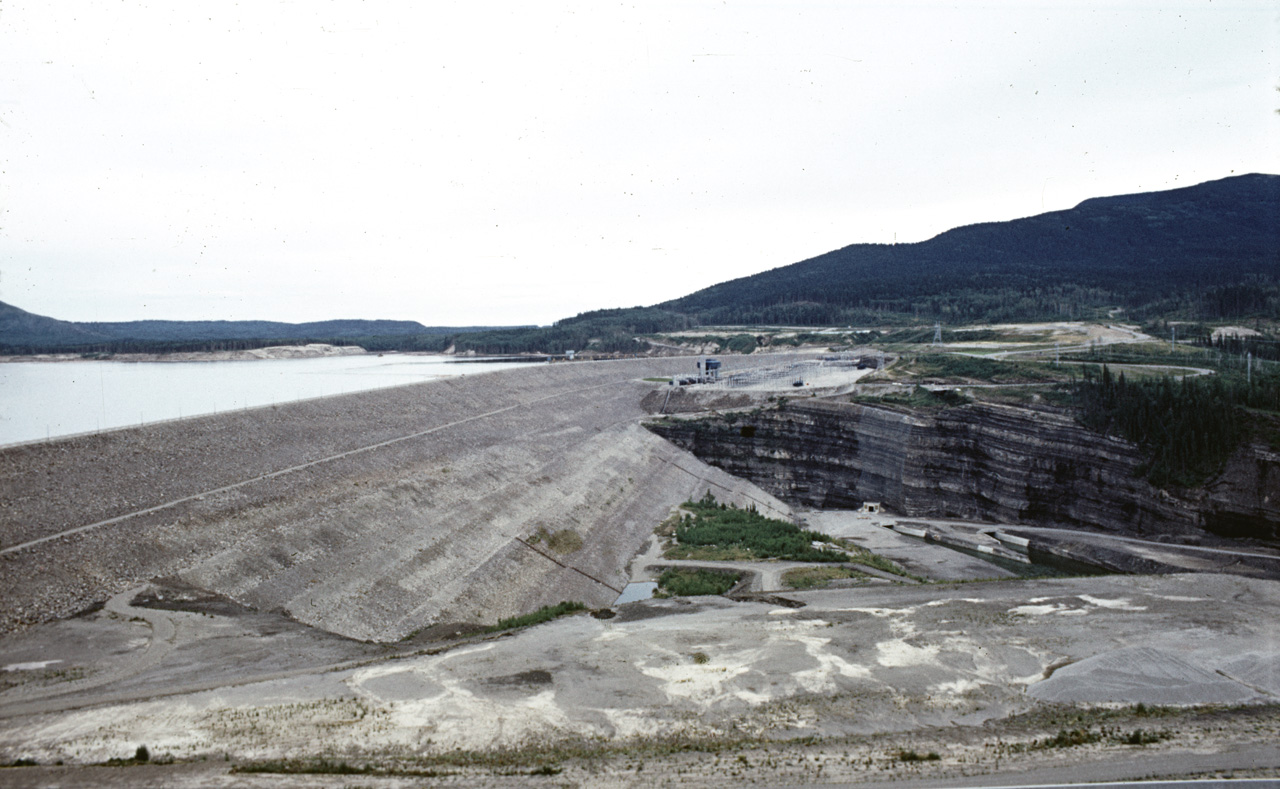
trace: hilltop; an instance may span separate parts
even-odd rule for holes
[[[1122,308],[1138,319],[1169,313],[1208,319],[1277,311],[1280,301],[1277,283],[1280,261],[1280,176],[1253,173],[1175,190],[1089,199],[1073,208],[1015,220],[959,227],[923,242],[908,244],[855,244],[784,267],[726,282],[656,306],[710,324],[756,323],[826,325],[865,322],[894,314],[953,322],[1078,319],[1108,308]]]
[[[73,349],[118,352],[146,352],[248,349],[272,345],[329,342],[336,344],[365,344],[366,340],[398,338],[402,344],[428,337],[443,337],[454,334],[490,330],[495,327],[429,327],[415,321],[344,319],[298,323],[256,320],[238,321],[197,321],[151,320],[120,322],[72,322],[31,313],[0,301],[0,347],[12,352],[48,352]]]
[[[570,348],[608,354],[646,353],[652,346],[637,337],[710,325],[877,326],[940,322],[948,326],[973,323],[1107,319],[1209,321],[1280,317],[1280,175],[1248,174],[1173,190],[1087,199],[1071,209],[1012,220],[959,227],[922,242],[905,244],[853,244],[809,259],[717,285],[654,306],[589,311],[545,327],[428,327],[412,321],[343,320],[296,324],[261,321],[139,321],[119,323],[75,323],[43,317],[0,303],[0,344],[13,353],[78,350],[145,351],[207,350],[210,342],[232,343],[222,349],[305,341],[361,345],[369,350],[474,351],[485,353],[558,353]]]

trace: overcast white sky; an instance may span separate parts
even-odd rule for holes
[[[1248,172],[1280,173],[1280,8],[1271,0],[1255,2],[775,2],[433,2],[266,0],[182,2],[3,0],[0,20],[0,301],[65,320],[394,318],[439,325],[545,323],[589,309],[650,304],[858,242],[917,241],[959,225],[1065,209],[1088,197],[1171,188]]]

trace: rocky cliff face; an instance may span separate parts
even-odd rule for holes
[[[1130,442],[1088,431],[1063,413],[991,404],[973,404],[936,412],[906,412],[855,404],[817,401],[787,404],[783,409],[686,421],[664,421],[649,428],[714,465],[752,481],[787,501],[817,508],[855,507],[871,500],[907,516],[969,518],[1010,523],[1075,526],[1138,534],[1197,535],[1203,530],[1274,539],[1280,534],[1280,459],[1256,446],[1241,449],[1221,478],[1204,490],[1177,495],[1155,488],[1140,477],[1141,456]]]

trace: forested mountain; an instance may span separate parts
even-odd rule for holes
[[[42,352],[73,349],[114,351],[202,350],[214,343],[226,348],[248,348],[281,343],[325,342],[360,344],[371,339],[385,340],[435,337],[427,344],[434,349],[445,337],[464,333],[491,330],[496,327],[428,327],[414,321],[370,320],[335,320],[294,324],[269,321],[180,321],[158,320],[119,322],[70,322],[33,314],[0,301],[0,352]]]
[[[656,306],[590,311],[543,328],[429,327],[409,321],[331,321],[312,323],[139,321],[123,323],[73,323],[37,316],[0,302],[0,352],[24,353],[66,350],[131,351],[201,350],[217,342],[223,347],[252,347],[283,342],[331,342],[359,344],[371,350],[472,350],[483,353],[560,353],[567,349],[628,353],[646,350],[635,336],[707,325],[876,325],[940,321],[949,325],[976,322],[1105,318],[1118,307],[1130,321],[1157,318],[1205,321],[1251,317],[1280,318],[1280,175],[1251,174],[1168,191],[1089,199],[1070,209],[1016,220],[959,227],[922,242],[909,244],[856,244],[801,262],[723,283]]]
[[[918,244],[855,244],[802,262],[719,284],[657,307],[690,316],[707,325],[756,323],[824,325],[879,322],[906,317],[955,322],[1093,317],[1106,308],[1123,307],[1133,319],[1157,315],[1210,319],[1259,314],[1280,316],[1280,176],[1252,174],[1166,191],[1086,200],[1074,208],[1011,221],[960,227]]]

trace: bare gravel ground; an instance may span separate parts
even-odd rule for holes
[[[0,640],[0,764],[28,758],[44,766],[0,768],[3,786],[688,786],[844,784],[890,780],[952,787],[998,773],[1000,780],[1093,780],[1227,772],[1280,777],[1280,582],[1211,574],[1052,579],[815,590],[736,603],[722,597],[644,601],[506,634],[482,634],[466,626],[569,598],[607,607],[628,579],[627,566],[672,506],[711,487],[718,499],[786,514],[786,506],[641,430],[650,377],[686,371],[689,359],[543,366],[0,451],[0,564],[0,615],[11,632]],[[233,772],[277,759],[327,769],[322,774],[284,775]],[[92,766],[131,756],[141,743],[167,764]],[[96,601],[107,603],[70,620],[60,616]],[[167,582],[125,594],[159,575]],[[114,517],[119,521],[57,537]],[[958,578],[979,570],[955,565]]]
[[[804,608],[706,598],[628,603],[607,620],[583,614],[509,635],[472,637],[457,646],[348,666],[151,698],[145,687],[161,688],[184,670],[157,665],[129,681],[135,699],[49,712],[20,712],[0,698],[0,758],[84,764],[131,756],[137,744],[195,765],[114,768],[132,777],[162,776],[172,785],[430,785],[550,785],[619,786],[760,783],[771,785],[917,778],[943,781],[974,774],[1077,769],[1094,778],[1244,769],[1280,775],[1280,653],[1272,628],[1280,609],[1280,583],[1222,575],[1069,579],[791,592]],[[281,759],[326,760],[401,772],[400,776],[259,776],[227,773],[227,767]],[[51,767],[0,774],[61,776],[66,785],[110,775],[101,769],[59,773]],[[235,654],[236,639],[204,638],[205,659]]]

